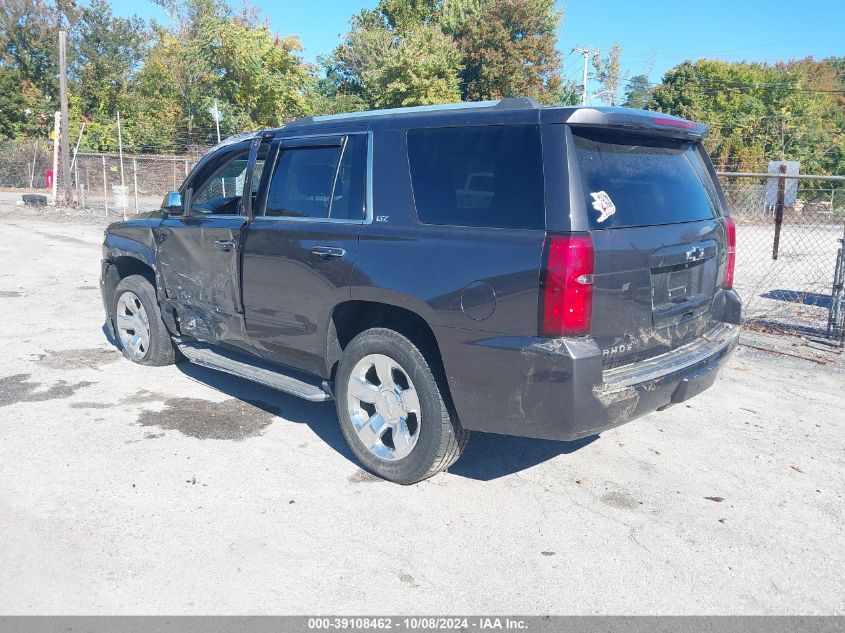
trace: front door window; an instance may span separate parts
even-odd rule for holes
[[[221,157],[220,161],[210,166],[210,175],[194,190],[191,207],[193,212],[203,214],[235,214],[239,213],[249,158],[249,149]]]

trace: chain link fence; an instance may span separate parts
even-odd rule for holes
[[[841,241],[845,236],[845,176],[825,176],[718,172],[737,228],[737,254],[735,286],[743,300],[745,325],[780,332],[793,332],[833,338],[841,342],[845,333],[845,303],[843,285],[845,265]],[[197,147],[189,156],[147,155],[124,155],[122,160],[115,154],[79,153],[73,160],[72,172],[76,198],[81,206],[109,218],[158,208],[165,193],[178,187],[206,148]],[[0,145],[0,188],[14,192],[43,194],[50,198],[47,173],[52,167],[52,147],[45,142],[30,142]]]
[[[776,331],[788,331],[833,338],[841,341],[842,333],[829,323],[837,309],[841,311],[842,292],[834,289],[840,241],[845,235],[845,177],[829,176],[741,173],[719,172],[720,177],[737,230],[737,254],[735,287],[743,299],[745,325]]]
[[[71,177],[75,202],[80,207],[108,218],[119,217],[157,208],[166,192],[178,188],[195,163],[209,148],[197,146],[187,155],[124,154],[122,158],[119,154],[107,153],[71,152]],[[43,195],[52,205],[53,163],[53,145],[42,141],[0,143],[0,189],[8,193],[31,193]]]
[[[47,172],[52,167],[52,144],[39,140],[23,142],[0,142],[0,188],[29,191],[48,188],[45,179]]]
[[[129,215],[143,211],[158,208],[165,193],[178,188],[191,169],[196,159],[192,157],[176,156],[124,155],[122,162],[119,156],[111,154],[80,153],[72,169],[75,185],[75,195],[80,205],[94,210]]]

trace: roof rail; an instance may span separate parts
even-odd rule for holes
[[[301,124],[357,118],[364,118],[402,114],[447,112],[454,110],[464,110],[488,108],[503,109],[538,109],[542,106],[531,98],[517,97],[519,98],[507,98],[496,100],[440,104],[361,111],[301,118],[292,122]]]
[[[509,98],[504,98],[498,101],[496,107],[500,109],[539,109],[543,106],[534,99],[526,97],[507,97]]]

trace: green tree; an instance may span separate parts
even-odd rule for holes
[[[183,2],[162,2],[163,7],[173,16],[174,25],[170,28],[154,27],[154,42],[133,87],[138,110],[133,123],[136,138],[144,147],[165,150],[188,148],[192,143],[206,144],[217,139],[209,109],[216,99],[223,116],[220,130],[224,135],[249,129],[278,125],[309,112],[309,96],[315,81],[312,70],[299,57],[300,44],[296,37],[280,37],[271,32],[262,14],[246,4],[237,14],[226,4],[209,0],[187,0]]]
[[[440,8],[439,23],[444,32],[454,37],[458,37],[463,31],[466,25],[471,21],[476,19],[482,12],[482,8],[487,0],[444,0]]]
[[[636,75],[627,82],[625,96],[624,107],[643,109],[646,108],[651,100],[651,95],[652,89],[650,84],[646,75]]]
[[[822,81],[830,76],[809,59],[771,66],[757,63],[733,63],[711,60],[681,63],[666,73],[661,84],[653,92],[650,107],[709,124],[711,132],[705,143],[719,166],[744,169],[759,169],[766,161],[778,159],[800,160],[804,173],[825,172],[834,169],[845,142],[842,105],[838,100],[838,94],[825,87]]]
[[[46,137],[47,133],[53,122],[53,110],[43,94],[31,82],[22,79],[20,73],[16,68],[8,67],[0,67],[0,138],[10,139],[39,136]]]
[[[598,91],[594,96],[599,98],[603,102],[614,107],[617,102],[620,83],[622,79],[620,63],[621,52],[621,48],[618,44],[614,44],[610,49],[607,56],[603,58],[597,55],[593,57],[594,76],[600,87]]]
[[[421,24],[437,23],[442,4],[442,0],[380,0],[377,10],[384,18],[388,27],[400,33]]]
[[[364,10],[351,19],[351,29],[325,66],[327,79],[335,86],[334,97],[353,95],[372,107],[411,105],[467,100],[492,99],[514,96],[530,96],[550,104],[571,99],[571,86],[565,86],[560,77],[560,57],[556,47],[556,33],[561,17],[552,0],[381,0],[374,10]]]
[[[23,80],[29,82],[48,98],[55,98],[58,93],[58,33],[60,29],[71,30],[78,19],[79,11],[72,0],[59,0],[53,3],[42,0],[4,0],[3,9],[0,13],[0,65],[16,69]]]
[[[313,79],[297,53],[302,49],[298,37],[280,37],[272,34],[266,24],[247,14],[233,17],[219,14],[205,21],[196,39],[199,56],[217,79],[215,92],[231,107],[236,127],[280,125],[306,113],[306,103],[303,91]]]
[[[132,87],[133,103],[133,115],[129,121],[140,150],[148,152],[168,152],[182,150],[189,144],[193,129],[193,120],[199,108],[203,82],[197,77],[196,69],[185,58],[186,51],[183,42],[172,32],[159,26],[154,26],[155,37],[154,42]]]
[[[393,25],[386,15],[378,9],[374,11],[363,11],[352,19],[352,28],[346,35],[343,43],[335,50],[330,67],[339,84],[338,94],[356,95],[371,107],[381,108],[458,101],[460,97],[458,72],[460,61],[458,51],[454,43],[436,24],[416,23],[404,23]]]
[[[77,24],[72,35],[72,43],[75,49],[74,63],[70,68],[83,115],[90,117],[104,116],[112,120],[118,107],[125,107],[128,100],[128,89],[145,56],[149,35],[145,22],[136,16],[129,18],[115,17],[107,0],[91,0],[90,4],[83,7]]]
[[[448,29],[454,33],[462,56],[462,96],[469,100],[524,96],[532,97],[544,102],[554,102],[559,98],[561,83],[561,59],[556,47],[557,41],[556,34],[562,15],[552,0],[486,0],[480,3],[464,3],[450,9]],[[455,15],[463,16],[463,24]]]
[[[48,129],[52,128],[54,112],[58,106],[58,30],[63,29],[72,29],[78,18],[79,13],[74,2],[62,0],[52,3],[41,0],[4,0],[0,18],[0,81],[2,88],[0,99],[0,136],[46,135]],[[69,63],[73,63],[73,49],[69,53]]]

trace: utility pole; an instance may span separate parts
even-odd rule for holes
[[[597,50],[584,47],[573,47],[571,50],[579,53],[583,55],[583,72],[582,95],[581,106],[586,105],[587,99],[588,66],[589,59],[599,53]]]
[[[63,184],[63,204],[70,205],[73,201],[73,188],[70,167],[69,132],[68,97],[67,86],[66,31],[59,31],[60,97],[60,110],[61,114],[60,137],[61,161]]]

